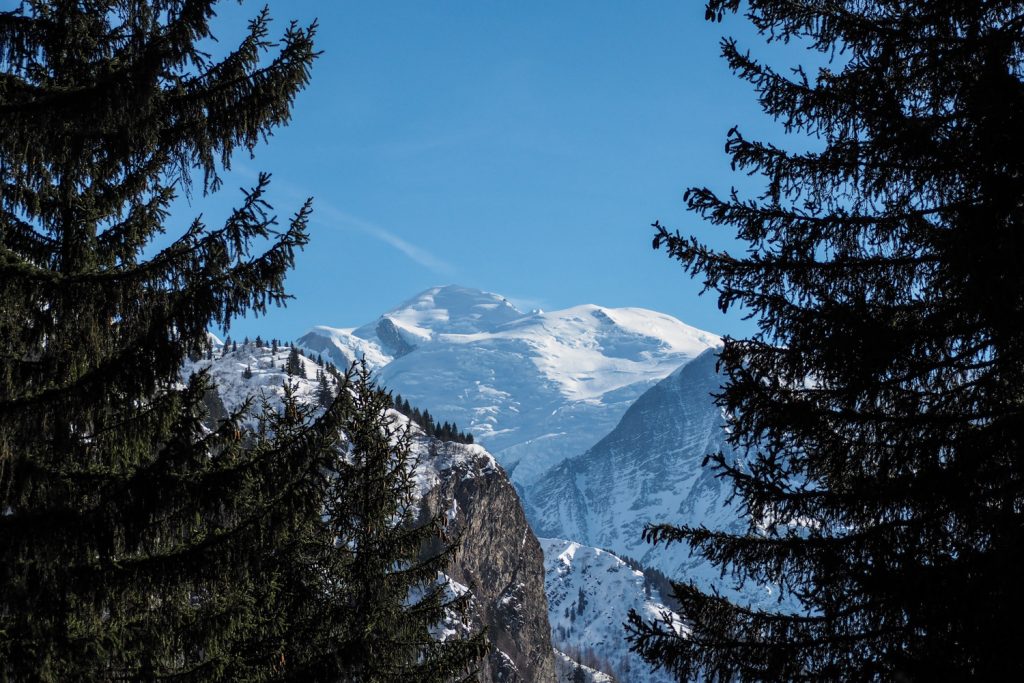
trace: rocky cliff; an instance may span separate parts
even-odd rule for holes
[[[469,588],[474,595],[472,621],[474,627],[486,627],[492,650],[481,671],[481,681],[530,683],[556,680],[556,673],[544,586],[544,559],[540,545],[528,525],[518,496],[505,473],[482,447],[431,440],[420,444],[427,450],[421,458],[419,474],[426,490],[425,503],[431,511],[446,515],[449,533],[460,538],[456,564],[448,573],[453,580]]]

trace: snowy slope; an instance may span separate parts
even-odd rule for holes
[[[287,376],[283,368],[291,349],[283,347],[274,352],[268,346],[257,346],[253,343],[237,345],[237,350],[224,354],[222,344],[215,343],[213,360],[186,361],[181,376],[186,377],[193,372],[204,370],[209,373],[227,410],[233,413],[247,398],[258,400],[265,398],[275,407],[279,407],[284,391],[283,387],[286,380],[290,381],[295,388],[295,393],[299,400],[314,404],[317,386],[314,380],[319,366],[313,361],[300,355],[300,361],[305,372],[305,378]],[[247,368],[253,373],[250,379],[242,375]],[[259,410],[258,403],[253,406]]]
[[[339,329],[318,325],[296,342],[302,348],[330,359],[340,368],[344,368],[356,360],[365,359],[370,368],[377,369],[393,360],[393,356],[387,353],[376,340],[363,339],[354,335],[352,329]]]
[[[377,321],[355,328],[313,328],[296,343],[341,365],[364,354],[382,383],[445,421],[454,420],[462,430],[468,430],[496,456],[517,483],[527,486],[554,464],[584,451],[612,429],[631,403],[642,393],[686,361],[719,344],[719,338],[686,325],[670,316],[638,308],[616,309],[587,305],[551,312],[522,313],[500,295],[454,286],[431,288],[381,316]]]
[[[601,672],[581,664],[567,654],[555,649],[556,683],[575,683],[577,668],[581,669],[582,676],[584,683],[615,683],[615,679],[609,674]]]
[[[480,445],[445,442],[427,437],[413,424],[412,451],[417,463],[413,474],[421,504],[442,515],[447,533],[460,541],[455,563],[438,579],[446,582],[450,598],[468,591],[472,594],[466,615],[449,611],[446,619],[434,627],[434,636],[442,639],[487,628],[492,649],[481,665],[480,680],[486,682],[522,683],[554,679],[556,662],[551,645],[543,580],[543,558],[540,547],[530,531],[517,494],[495,459]],[[238,343],[237,350],[225,352],[222,344],[211,336],[214,345],[213,358],[186,362],[181,377],[203,370],[213,378],[220,401],[229,412],[236,410],[247,398],[265,399],[273,408],[280,409],[284,382],[291,384],[300,400],[316,405],[318,366],[312,360],[300,357],[306,377],[289,376],[282,370],[291,349],[281,348],[276,353],[266,346]],[[408,418],[393,410],[388,413],[399,426],[408,424]],[[248,367],[252,377],[243,376]]]
[[[688,363],[644,394],[631,406],[615,429],[584,454],[564,461],[544,474],[528,492],[527,511],[537,535],[571,538],[590,545],[607,548],[677,580],[692,580],[707,588],[713,586],[728,594],[756,602],[772,598],[768,588],[749,587],[736,592],[730,581],[723,581],[718,570],[700,557],[692,557],[686,544],[654,547],[640,540],[644,524],[658,522],[694,525],[742,533],[746,528],[735,507],[726,503],[732,488],[701,463],[707,454],[727,449],[722,414],[710,395],[720,389],[722,379],[715,369],[715,351],[710,351]]]
[[[641,682],[666,683],[674,680],[663,671],[654,672],[638,655],[629,651],[623,625],[631,608],[649,620],[656,619],[663,613],[673,614],[661,602],[656,590],[645,589],[644,574],[630,568],[624,561],[609,552],[561,539],[540,538],[545,558],[545,583],[548,599],[553,643],[558,650],[578,653],[585,662],[589,656],[595,656],[604,662],[619,683]]]

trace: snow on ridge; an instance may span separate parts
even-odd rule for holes
[[[448,475],[451,470],[460,470],[468,477],[487,476],[501,468],[494,457],[484,448],[477,444],[464,444],[441,441],[424,435],[422,429],[400,413],[391,409],[390,414],[399,424],[408,424],[415,435],[412,445],[413,454],[416,459],[415,478],[419,497],[423,498]]]
[[[301,401],[315,404],[318,386],[315,379],[318,367],[315,361],[300,355],[299,360],[306,378],[288,376],[283,369],[291,350],[282,345],[274,353],[270,346],[258,346],[251,342],[247,344],[237,343],[237,350],[223,354],[223,345],[214,346],[212,359],[187,360],[182,369],[181,376],[186,378],[193,373],[204,370],[208,372],[228,413],[236,411],[246,399],[267,399],[274,408],[280,407],[284,391],[283,384],[287,380],[294,386],[297,398]],[[247,369],[253,374],[250,378],[243,375]],[[254,408],[258,411],[259,405],[255,403]]]
[[[354,361],[365,360],[372,370],[379,369],[392,361],[394,357],[383,349],[378,340],[362,338],[356,335],[353,328],[337,328],[321,325],[312,328],[296,340],[296,345],[306,351],[317,354],[321,354],[342,369]]]
[[[460,334],[487,331],[515,319],[521,318],[524,314],[501,295],[456,285],[446,285],[429,289],[405,301],[382,315],[379,319],[353,330],[356,336],[371,338],[376,334],[376,327],[381,319],[390,320],[395,326],[421,343],[431,341],[436,335],[450,333]]]
[[[622,559],[608,551],[561,539],[539,538],[545,559],[545,589],[547,593],[553,645],[559,650],[580,653],[585,663],[589,656],[602,660],[602,669],[609,669],[619,683],[641,682],[668,683],[674,679],[663,670],[655,672],[635,653],[629,651],[624,624],[630,609],[634,609],[648,621],[668,614],[681,633],[683,628],[681,619],[664,605],[657,590],[648,583],[641,572],[633,569]]]
[[[315,327],[298,341],[303,348],[322,353],[340,366],[364,355],[382,384],[417,406],[454,421],[488,447],[519,485],[528,486],[541,474],[564,459],[581,454],[612,429],[632,402],[644,391],[705,350],[721,345],[720,337],[694,328],[668,315],[641,308],[611,308],[587,304],[556,311],[523,313],[501,295],[453,285],[430,288],[380,316],[377,320],[357,328]]]

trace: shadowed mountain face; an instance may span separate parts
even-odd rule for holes
[[[516,483],[527,489],[540,474],[564,459],[583,452],[611,430],[636,398],[687,360],[720,343],[717,336],[687,326],[673,317],[643,309],[583,305],[552,312],[521,312],[501,296],[464,287],[450,286],[429,289],[359,328],[316,327],[298,340],[297,344],[342,366],[362,356],[374,367],[379,381],[417,406],[428,408],[437,419],[454,421],[492,451]]]
[[[573,539],[591,546],[607,548],[660,570],[674,578],[693,579],[702,582],[718,579],[718,571],[699,558],[691,558],[686,544],[653,547],[640,540],[645,523],[665,522],[737,530],[744,528],[735,508],[724,503],[732,489],[701,464],[706,454],[726,449],[722,412],[714,403],[711,394],[719,390],[722,378],[715,372],[716,356],[712,349],[692,360],[642,395],[626,412],[616,428],[584,454],[565,461],[546,472],[530,490],[527,509],[537,536]]]

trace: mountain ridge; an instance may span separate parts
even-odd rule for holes
[[[428,288],[360,327],[316,326],[297,339],[297,345],[343,366],[364,357],[382,384],[468,430],[497,457],[519,486],[529,486],[540,474],[567,457],[578,455],[612,429],[633,400],[684,363],[720,343],[718,336],[692,327],[668,315],[640,308],[612,308],[586,304],[549,312],[535,310],[525,314],[501,295],[455,285]]]

